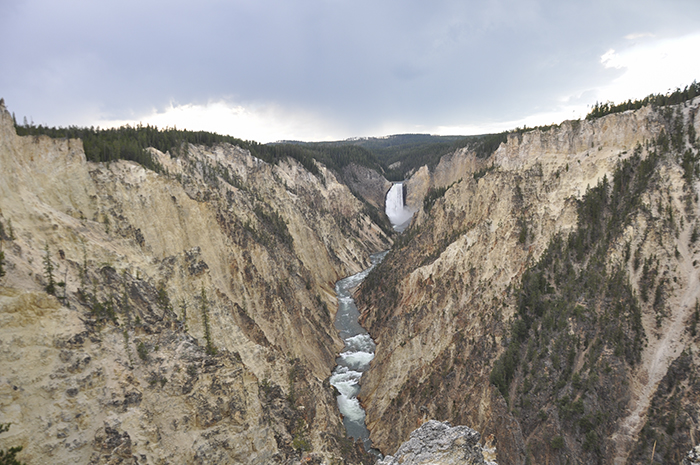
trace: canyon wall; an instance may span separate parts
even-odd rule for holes
[[[366,279],[356,298],[363,312],[362,320],[377,343],[376,357],[364,378],[360,395],[375,446],[391,455],[415,427],[432,418],[475,428],[497,448],[499,463],[634,463],[655,453],[656,463],[679,461],[697,437],[697,338],[694,323],[698,316],[698,236],[697,113],[699,99],[673,108],[645,108],[587,121],[568,121],[550,129],[508,134],[507,140],[487,159],[478,159],[466,149],[444,158],[435,174],[421,168],[408,182],[410,204],[420,208],[411,227],[398,240],[382,264]],[[419,198],[431,187],[449,187],[441,196]]]
[[[368,267],[370,254],[390,247],[391,241],[366,213],[366,207],[323,166],[317,178],[292,159],[271,165],[232,145],[181,146],[176,157],[150,149],[164,169],[158,174],[132,162],[87,163],[81,141],[16,135],[11,116],[2,105],[0,113],[0,234],[6,274],[0,281],[0,422],[13,424],[0,438],[0,448],[22,445],[21,459],[29,463],[258,463],[294,463],[304,458],[312,462],[367,463],[371,460],[347,440],[328,379],[342,344],[334,330],[335,280]]]

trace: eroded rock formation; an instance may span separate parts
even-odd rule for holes
[[[479,433],[466,426],[458,426],[452,427],[449,423],[429,420],[411,433],[409,440],[401,445],[394,456],[388,456],[376,463],[379,465],[486,465],[482,448],[479,444],[481,438]],[[487,463],[496,465],[493,461]]]
[[[165,170],[158,174],[126,160],[102,165],[86,161],[80,140],[59,140],[41,136],[17,137],[10,114],[0,107],[0,218],[6,275],[0,281],[0,422],[13,424],[0,439],[0,445],[23,445],[21,458],[29,463],[291,463],[299,459],[369,461],[346,438],[328,379],[341,343],[333,327],[334,281],[367,267],[370,253],[387,248],[391,242],[364,212],[367,208],[323,166],[317,178],[291,159],[272,166],[233,146],[182,146],[177,157],[152,151]],[[55,296],[44,292],[55,281]]]
[[[420,422],[431,418],[469,425],[496,439],[499,463],[634,463],[650,456],[656,438],[656,462],[679,462],[698,436],[696,386],[698,336],[693,321],[698,320],[698,217],[697,134],[700,124],[696,114],[700,100],[673,107],[641,109],[587,121],[569,121],[551,129],[512,134],[489,159],[479,160],[466,149],[442,160],[441,175],[419,170],[409,182],[409,197],[430,187],[451,187],[427,203],[412,201],[422,208],[376,272],[368,276],[358,296],[364,323],[377,343],[376,358],[363,380],[361,395],[375,446],[391,454]]]

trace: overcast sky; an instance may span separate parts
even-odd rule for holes
[[[286,139],[327,140],[411,132],[442,134],[474,134],[556,122],[583,116],[595,101],[633,99],[687,85],[700,76],[700,0],[420,0],[230,0],[166,1],[0,0],[0,95],[21,123],[23,117],[47,125],[110,125],[139,122],[193,129],[203,129],[264,142]]]

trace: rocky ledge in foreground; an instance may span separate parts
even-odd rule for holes
[[[434,420],[430,420],[411,433],[410,439],[402,444],[394,456],[387,456],[382,460],[378,461],[376,465],[472,465],[498,465],[494,462],[488,462],[484,460],[483,450],[479,443],[481,436],[477,431],[465,426],[458,426],[452,427],[449,422],[441,422]]]
[[[700,445],[698,445],[688,452],[688,453],[682,462],[682,465],[700,465]]]

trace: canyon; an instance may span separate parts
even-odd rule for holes
[[[231,145],[188,146],[185,157],[152,151],[165,170],[157,174],[133,162],[87,163],[80,141],[17,135],[9,112],[0,107],[0,214],[6,274],[0,282],[0,421],[12,424],[0,441],[25,447],[20,456],[27,463],[185,463],[290,463],[305,454],[315,461],[371,461],[346,437],[328,377],[343,344],[333,327],[335,281],[368,267],[370,254],[390,247],[391,239],[362,212],[364,205],[325,168],[317,178],[291,159],[272,166]],[[57,291],[49,296],[46,263],[52,263]]]
[[[376,355],[359,392],[374,443],[381,451],[395,451],[421,423],[433,419],[472,427],[497,449],[498,463],[636,463],[654,456],[653,463],[679,463],[697,438],[697,335],[698,263],[697,228],[698,198],[696,117],[699,99],[673,107],[640,109],[582,121],[567,121],[558,126],[511,134],[489,158],[478,158],[468,147],[443,158],[433,172],[424,166],[407,180],[409,206],[418,210],[410,228],[399,238],[383,262],[367,278],[358,296],[363,323],[377,343]],[[595,234],[605,234],[592,244]]]
[[[496,150],[484,156],[469,144],[445,154],[435,166],[425,165],[408,173],[398,194],[379,170],[351,163],[336,172],[315,161],[316,175],[292,157],[269,163],[232,144],[184,144],[175,151],[148,150],[161,169],[156,172],[130,161],[88,162],[80,140],[17,135],[11,114],[0,104],[0,234],[6,275],[0,278],[0,421],[12,425],[0,438],[0,449],[22,445],[21,459],[29,463],[118,463],[371,464],[377,459],[347,436],[335,397],[346,394],[331,385],[332,372],[345,345],[334,325],[338,304],[335,283],[370,267],[372,254],[390,250],[353,291],[362,325],[376,343],[374,358],[362,376],[359,394],[373,446],[387,456],[385,463],[420,459],[425,437],[459,446],[445,451],[444,464],[461,458],[467,443],[472,463],[528,464],[681,462],[698,437],[700,278],[698,133],[700,98],[673,106],[653,107],[506,134]],[[399,200],[403,233],[390,232],[374,215]]]

